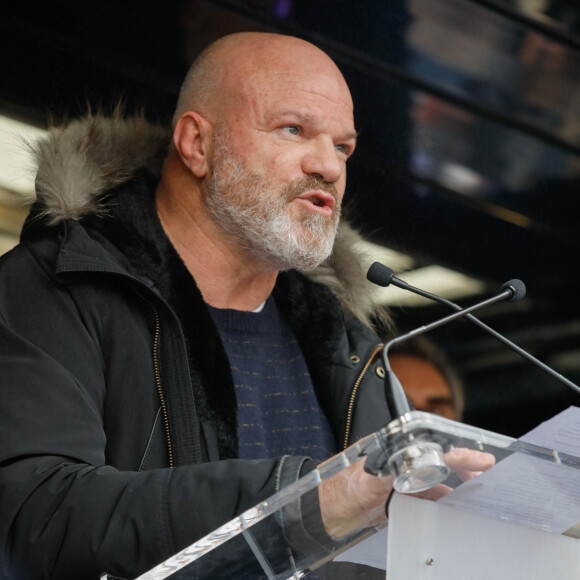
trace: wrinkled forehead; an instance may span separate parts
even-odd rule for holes
[[[306,65],[299,67],[284,67],[268,69],[262,68],[256,70],[251,81],[247,86],[251,94],[259,91],[263,94],[270,92],[277,92],[281,98],[285,93],[290,94],[294,92],[316,96],[351,110],[353,106],[351,95],[348,87],[339,70],[331,67],[326,68]]]
[[[305,43],[280,43],[276,51],[270,47],[250,47],[229,59],[227,65],[222,72],[223,88],[230,98],[231,103],[246,106],[254,106],[259,103],[263,106],[282,105],[286,102],[290,105],[300,103],[322,107],[331,107],[335,114],[344,116],[347,121],[353,117],[353,102],[347,83],[335,63],[324,53],[318,49]]]

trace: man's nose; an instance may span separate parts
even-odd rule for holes
[[[344,170],[344,163],[335,147],[331,137],[321,135],[312,140],[310,149],[303,158],[302,167],[304,173],[308,175],[318,175],[325,181],[329,183],[336,183],[342,175]]]

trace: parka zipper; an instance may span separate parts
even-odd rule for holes
[[[356,381],[352,389],[347,410],[345,433],[343,444],[343,451],[348,447],[348,443],[352,426],[352,417],[357,393],[364,376],[368,370],[376,356],[383,348],[382,342],[373,349]]]
[[[156,306],[136,289],[134,289],[137,295],[151,307],[154,313],[155,325],[153,344],[153,357],[154,377],[156,388],[160,402],[167,445],[169,464],[170,469],[174,467],[173,451],[172,446],[168,415],[162,383],[159,359],[160,320],[159,312]]]

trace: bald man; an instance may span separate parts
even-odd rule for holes
[[[346,183],[346,164],[356,145],[352,98],[339,69],[321,50],[299,39],[271,34],[244,33],[225,37],[208,48],[194,64],[183,85],[171,132],[138,118],[90,117],[54,131],[38,148],[37,201],[23,230],[22,243],[4,258],[0,270],[0,373],[3,395],[0,411],[0,499],[1,577],[21,580],[98,578],[104,571],[128,579],[138,575],[309,472],[325,459],[389,421],[377,356],[381,348],[369,324],[373,306],[364,294],[364,277],[350,248],[354,234],[338,221]],[[385,503],[392,486],[390,479],[367,475],[361,462],[349,469],[350,483],[341,478],[324,483],[312,503],[322,529],[303,531],[299,513],[271,536],[291,538],[288,554],[314,537],[329,544],[354,530],[385,520]]]

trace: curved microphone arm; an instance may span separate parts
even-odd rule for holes
[[[398,379],[395,374],[391,369],[388,357],[388,352],[391,347],[402,342],[406,341],[460,318],[469,316],[472,311],[484,308],[498,302],[505,300],[510,300],[513,296],[513,292],[511,288],[505,288],[497,295],[482,301],[470,307],[458,311],[447,316],[417,328],[405,334],[399,336],[387,342],[383,348],[382,353],[382,357],[386,372],[385,379],[385,396],[390,414],[393,419],[401,416],[410,410],[406,395]]]
[[[392,269],[376,261],[371,266],[367,274],[369,281],[381,286],[387,286],[391,284],[400,288],[445,305],[458,312],[463,311],[466,319],[482,329],[506,346],[516,352],[521,356],[576,392],[580,394],[580,387],[526,351],[486,324],[474,316],[457,304],[440,296],[431,293],[411,285],[395,276]],[[508,301],[514,301],[519,300],[525,296],[525,285],[521,280],[515,279],[502,284],[502,290],[509,290],[512,294]]]

